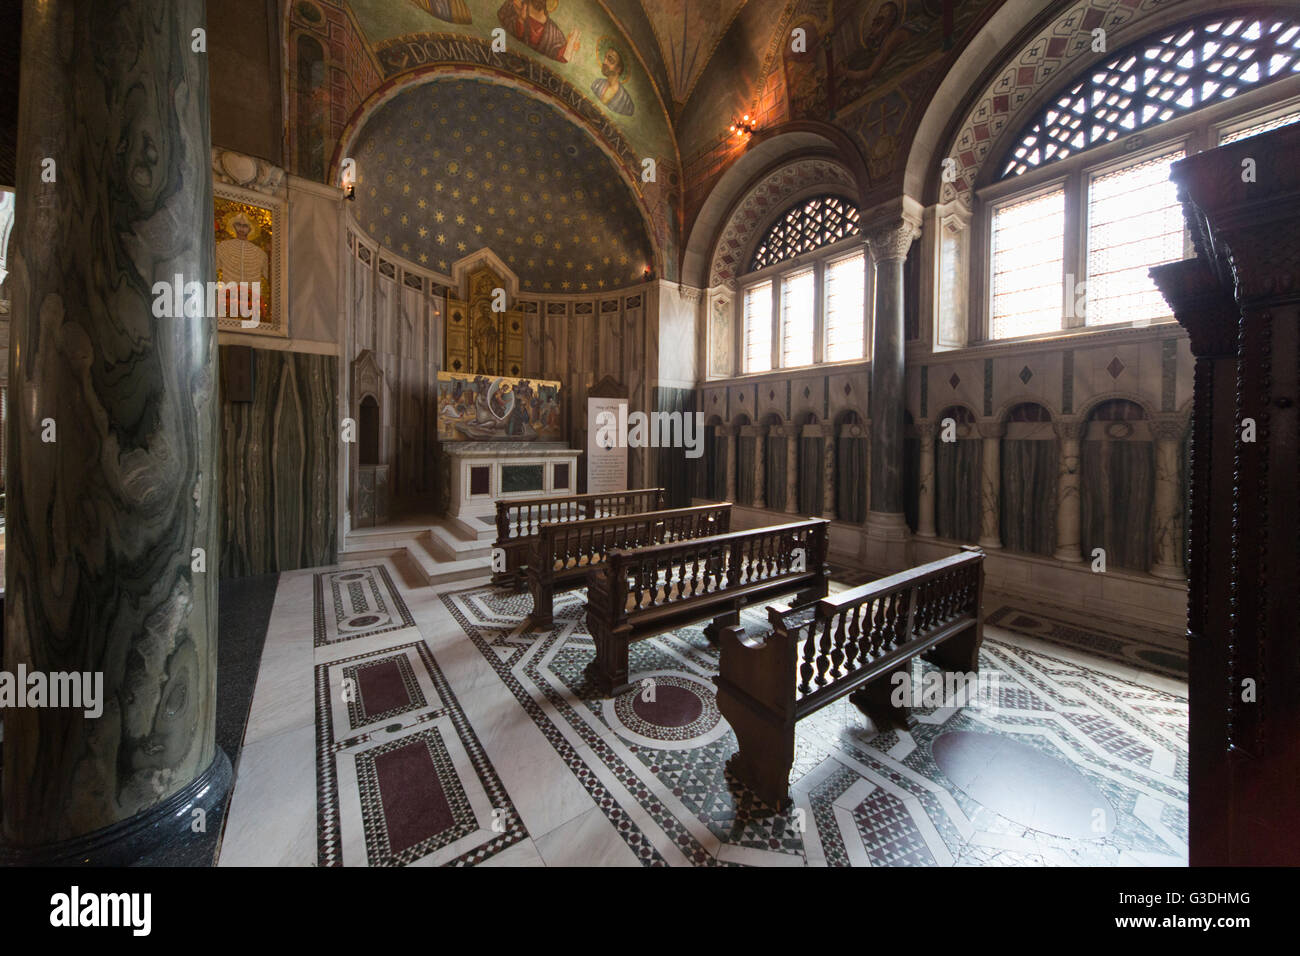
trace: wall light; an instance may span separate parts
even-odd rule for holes
[[[730,132],[737,137],[746,137],[752,135],[757,129],[757,121],[749,114],[745,114],[742,118],[733,123],[730,128]]]

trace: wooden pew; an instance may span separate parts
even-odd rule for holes
[[[559,522],[655,511],[664,508],[664,488],[648,488],[629,491],[496,501],[496,519],[497,537],[493,547],[493,584],[523,588],[526,584],[526,564],[528,547],[539,526],[545,522]]]
[[[945,670],[976,673],[982,637],[983,551],[964,547],[963,552],[809,604],[768,609],[772,632],[764,639],[751,638],[738,626],[730,626],[721,633],[717,704],[740,742],[738,752],[728,761],[728,769],[768,804],[778,808],[789,800],[788,779],[794,756],[795,722],[846,694],[881,728],[906,718],[890,705],[893,673],[910,670],[910,660],[923,653]]]
[[[530,629],[549,629],[553,623],[554,592],[585,585],[588,570],[603,562],[612,549],[634,549],[656,544],[716,535],[730,531],[731,503],[718,503],[687,508],[566,522],[541,524],[530,542],[526,570],[528,583],[533,599],[533,610],[529,624]]]
[[[587,667],[587,675],[601,692],[608,696],[628,686],[628,657],[630,643],[688,624],[713,619],[704,632],[714,641],[723,628],[738,623],[740,608],[794,592],[802,602],[826,596],[829,573],[825,566],[828,521],[810,519],[781,525],[651,546],[634,551],[610,550],[603,565],[588,571],[588,629],[596,646],[596,657]]]

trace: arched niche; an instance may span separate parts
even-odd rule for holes
[[[736,504],[753,505],[755,501],[755,458],[757,447],[757,431],[746,414],[740,414],[732,421],[737,434],[737,454],[735,464]]]
[[[867,506],[866,490],[869,484],[868,462],[869,450],[867,428],[860,415],[855,410],[845,410],[838,415],[834,424],[836,448],[836,470],[835,479],[836,491],[835,514],[839,521],[858,524],[866,520]]]
[[[1004,428],[1000,451],[1000,539],[1005,550],[1051,556],[1055,549],[1055,526],[1059,464],[1059,446],[1049,410],[1040,403],[1026,402],[1011,407],[1003,418]]]
[[[351,415],[357,431],[350,459],[352,527],[372,527],[386,522],[389,518],[391,489],[387,434],[385,376],[373,352],[366,348],[352,363]]]
[[[937,417],[935,443],[935,522],[937,537],[974,544],[979,539],[981,527],[980,493],[982,460],[982,441],[976,425],[976,414],[963,404],[946,407]]]
[[[796,509],[798,514],[809,517],[821,517],[826,511],[825,497],[826,493],[825,456],[826,431],[814,412],[805,412],[798,420],[796,428],[797,438],[791,438],[798,441],[796,482],[797,496]]]
[[[724,501],[727,497],[727,470],[730,465],[728,458],[728,428],[723,423],[721,416],[715,414],[708,418],[705,428],[705,458],[702,497],[717,501]]]
[[[1117,398],[1098,402],[1087,413],[1082,437],[1080,460],[1081,532],[1082,553],[1085,560],[1093,560],[1098,548],[1105,552],[1106,567],[1147,572],[1154,561],[1153,523],[1155,472],[1153,436],[1149,414],[1138,402]]]
[[[794,440],[788,434],[780,415],[770,414],[762,421],[765,431],[764,476],[764,498],[767,509],[777,511],[784,511],[787,503],[787,442]]]

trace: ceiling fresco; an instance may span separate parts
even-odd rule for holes
[[[592,104],[592,122],[611,127],[629,146],[638,165],[641,157],[656,157],[659,161],[674,160],[676,153],[668,117],[658,91],[626,36],[606,11],[593,0],[347,0],[350,7],[386,78],[444,61],[504,68],[530,83],[558,94],[567,104],[584,113],[574,94]],[[504,30],[505,51],[492,49],[495,30]],[[436,42],[438,37],[461,38],[462,42]],[[554,77],[569,86],[558,90]]]
[[[911,137],[943,73],[1002,0],[291,0],[289,74],[297,83],[292,151],[303,174],[321,180],[337,169],[344,149],[355,152],[355,138],[372,102],[445,69],[449,78],[478,77],[495,80],[500,88],[535,92],[555,105],[634,181],[649,220],[656,265],[665,279],[677,278],[682,231],[713,181],[741,153],[726,131],[738,115],[749,112],[766,128],[803,118],[831,122],[849,134],[863,158],[871,187],[863,206],[896,196]],[[306,69],[295,41],[312,29],[325,46],[325,71]],[[791,30],[806,30],[807,50],[791,49]],[[642,162],[651,157],[657,164],[657,178],[642,182]]]
[[[748,0],[641,0],[641,4],[653,28],[667,72],[672,100],[677,103],[686,103],[696,82],[704,71],[716,47]]]
[[[643,279],[645,269],[653,264],[644,221],[633,195],[607,155],[563,113],[522,92],[484,80],[447,79],[408,88],[371,114],[354,145],[358,176],[357,220],[370,237],[411,261],[448,274],[451,263],[487,245],[518,275],[523,290],[546,293],[585,292],[626,287]]]

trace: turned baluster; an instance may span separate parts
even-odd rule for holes
[[[860,629],[857,615],[851,612],[840,615],[840,626],[845,656],[844,664],[846,672],[851,671],[857,663],[860,649],[859,645]]]
[[[807,627],[806,633],[801,651],[801,661],[798,668],[800,679],[798,689],[801,695],[806,695],[813,691],[812,682],[815,671],[814,662],[816,651],[818,621],[814,620]],[[828,629],[831,625],[831,621],[827,620],[824,625]]]
[[[873,656],[879,656],[883,651],[885,641],[886,615],[886,610],[885,606],[888,601],[884,598],[877,598],[872,603],[872,630],[871,641]]]
[[[837,626],[834,631],[834,638],[830,656],[831,662],[831,674],[833,678],[841,676],[844,672],[843,666],[846,659],[846,652],[845,648],[846,640],[844,620],[841,615]]]
[[[831,663],[830,653],[833,645],[831,621],[827,621],[826,626],[822,629],[822,633],[818,648],[818,653],[815,660],[816,672],[815,682],[820,687],[829,683],[829,677],[827,673]]]

